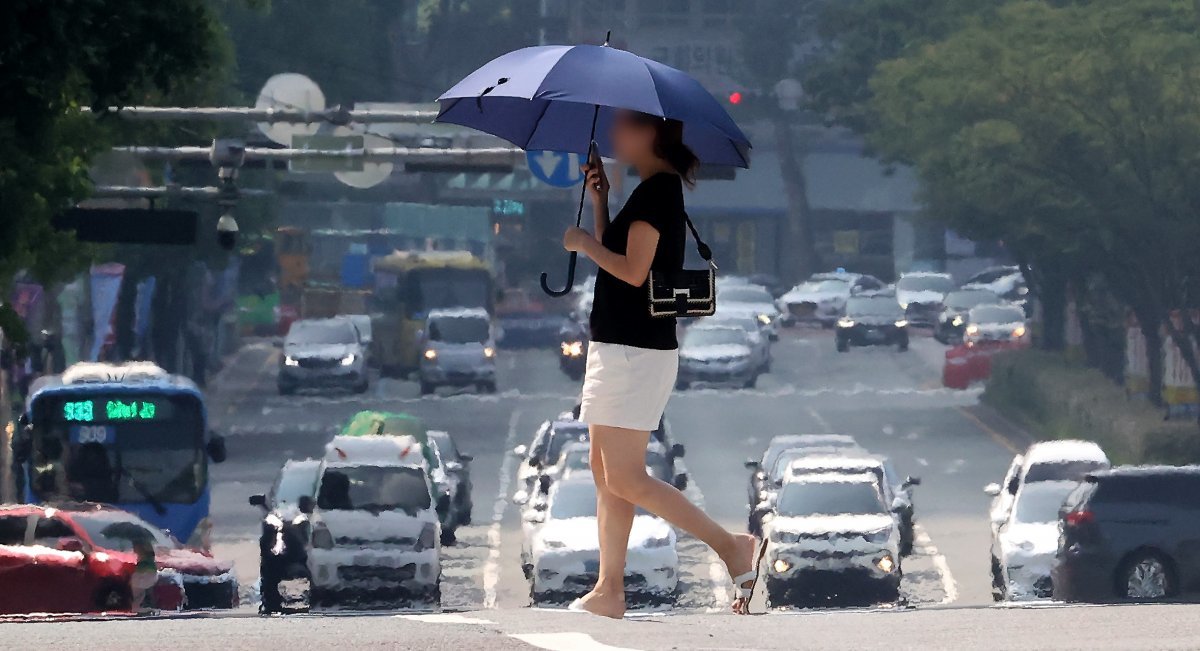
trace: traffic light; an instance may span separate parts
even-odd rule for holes
[[[727,109],[734,118],[748,118],[762,113],[767,107],[766,102],[771,100],[769,93],[748,89],[730,91],[726,97]]]

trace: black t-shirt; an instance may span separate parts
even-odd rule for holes
[[[660,173],[643,181],[634,189],[622,209],[605,229],[601,242],[606,248],[621,255],[625,254],[631,223],[644,220],[660,234],[651,269],[657,271],[676,271],[683,268],[686,237],[682,179],[676,174]],[[597,276],[590,320],[592,340],[648,349],[670,350],[678,348],[675,318],[652,318],[649,314],[649,295],[646,283],[635,287],[600,269]]]

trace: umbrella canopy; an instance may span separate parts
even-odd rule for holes
[[[596,140],[601,155],[611,156],[612,150],[607,134],[616,109],[627,109],[678,120],[684,124],[684,141],[704,164],[749,167],[749,141],[720,104],[701,84],[684,72],[609,45],[533,46],[500,56],[475,71],[439,97],[440,111],[436,121],[458,124],[496,135],[525,150],[546,150],[588,154],[590,142],[589,133],[594,115],[597,119]]]

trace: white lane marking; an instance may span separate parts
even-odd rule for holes
[[[408,614],[396,615],[397,618],[425,623],[444,624],[494,625],[495,623],[489,620],[478,618],[464,616],[456,613],[436,613],[432,614]]]
[[[575,632],[565,632],[563,633],[535,634],[510,634],[509,636],[535,647],[552,651],[638,651],[627,647],[618,647],[604,644],[597,641],[587,634]]]
[[[712,592],[713,604],[710,612],[721,611],[733,602],[726,587],[729,580],[723,564],[713,550],[705,545],[706,553],[709,558],[709,579]],[[689,472],[690,479],[685,494],[693,504],[703,511],[705,510],[705,499],[694,478]]]
[[[823,417],[811,406],[807,406],[806,409],[807,412],[825,433],[833,433],[833,429],[827,420]]]
[[[957,600],[958,596],[957,584],[951,573],[946,559],[933,544],[927,532],[919,525],[914,525],[914,542],[921,546],[925,553],[929,555],[941,578],[944,596],[940,604],[949,604]]]
[[[502,520],[509,501],[508,492],[514,469],[513,465],[515,458],[511,451],[514,446],[517,428],[521,410],[512,411],[502,452],[503,457],[499,478],[499,486],[493,509],[492,523],[487,532],[489,551],[483,574],[484,592],[484,609],[496,609],[496,587],[498,583],[500,570]]]

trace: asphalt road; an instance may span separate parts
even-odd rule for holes
[[[891,456],[899,472],[923,478],[915,494],[919,530],[916,553],[904,561],[904,593],[909,607],[778,613],[760,619],[725,616],[730,596],[724,570],[698,541],[681,536],[682,577],[678,606],[670,613],[641,613],[618,623],[579,614],[528,608],[528,588],[519,569],[520,530],[517,511],[507,500],[516,463],[508,450],[529,440],[539,423],[574,404],[579,387],[558,372],[554,351],[500,351],[498,395],[481,396],[468,393],[421,398],[414,383],[391,380],[376,381],[366,395],[277,396],[273,380],[279,352],[267,341],[245,346],[210,385],[210,413],[215,429],[228,437],[229,461],[212,469],[215,550],[234,559],[246,588],[256,580],[258,510],[246,504],[247,495],[265,491],[283,460],[320,454],[329,436],[352,414],[363,409],[405,410],[423,417],[429,426],[450,431],[463,451],[473,454],[475,525],[460,530],[458,544],[444,549],[443,614],[349,614],[259,619],[249,605],[238,612],[146,621],[0,624],[0,638],[17,647],[121,644],[129,648],[160,648],[165,635],[174,647],[260,647],[303,638],[318,647],[349,643],[356,647],[439,648],[657,649],[760,648],[980,648],[1034,646],[1053,648],[1200,648],[1200,610],[1192,606],[1062,607],[1003,608],[990,605],[985,483],[998,480],[1024,436],[978,404],[978,393],[940,388],[941,345],[927,338],[915,339],[909,353],[880,348],[836,353],[828,331],[790,330],[776,346],[773,371],[752,390],[700,389],[675,394],[667,410],[676,438],[687,446],[686,462],[692,479],[688,495],[728,527],[743,530],[747,516],[745,458],[759,456],[768,438],[779,433],[848,433],[873,451]],[[1149,618],[1165,623],[1139,638]]]

